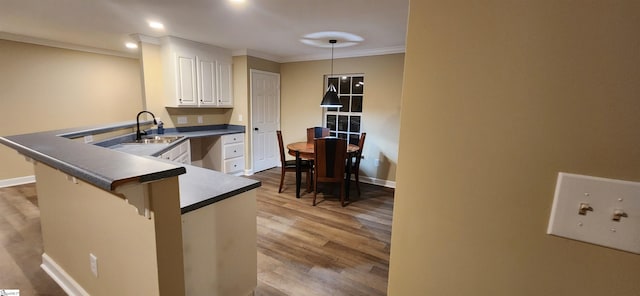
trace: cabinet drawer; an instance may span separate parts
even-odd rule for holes
[[[190,142],[188,139],[181,144],[179,145],[178,150],[179,150],[178,155],[181,155],[189,151],[190,151]]]
[[[227,160],[224,160],[224,173],[232,173],[240,171],[244,169],[244,157],[240,157],[238,158],[231,159]]]
[[[242,143],[244,142],[244,133],[237,133],[239,134],[234,134],[224,135],[221,137],[222,141],[222,144]]]
[[[189,153],[185,153],[180,156],[177,157],[174,161],[184,164],[190,164],[190,155]]]
[[[244,144],[242,143],[238,143],[236,144],[224,145],[224,150],[223,159],[229,159],[237,157],[243,156],[244,148]]]

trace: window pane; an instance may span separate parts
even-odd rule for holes
[[[336,115],[327,115],[327,120],[326,127],[330,129],[331,131],[335,131],[336,129]]]
[[[347,140],[345,139],[347,139],[347,134],[345,133],[338,133],[338,138],[343,139]]]
[[[333,78],[328,78],[328,82],[327,87],[328,89],[329,85],[333,84],[336,89],[337,90],[339,86],[339,78],[337,77],[331,77]],[[326,88],[325,91],[326,93]]]
[[[336,137],[336,133],[334,132],[330,132],[330,136],[332,137]]]
[[[339,116],[338,117],[338,131],[345,131],[345,133],[348,129],[349,118],[350,117],[341,115]]]
[[[350,126],[349,131],[359,133],[360,131],[360,121],[361,117],[359,116],[351,116],[350,119]]]
[[[359,143],[359,135],[357,134],[349,134],[349,144],[358,145]]]
[[[340,97],[340,101],[342,105],[342,106],[339,111],[342,112],[349,112],[349,105],[350,97],[348,96],[342,96]]]
[[[363,97],[361,96],[353,96],[352,99],[351,112],[362,112],[362,105]]]
[[[350,77],[344,77],[340,78],[340,87],[339,94],[350,94],[351,92],[351,81]]]
[[[355,94],[363,94],[364,84],[364,77],[360,76],[356,76],[358,77],[352,77],[352,93]]]

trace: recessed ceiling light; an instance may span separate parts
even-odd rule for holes
[[[160,30],[164,29],[164,25],[162,23],[154,21],[149,21],[149,26],[152,28]]]
[[[125,45],[127,48],[134,49],[138,48],[138,45],[135,43],[131,42],[127,42]]]
[[[247,5],[247,1],[245,0],[228,0],[229,5],[235,9],[244,9]]]

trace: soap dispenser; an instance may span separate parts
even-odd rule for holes
[[[162,121],[160,120],[158,120],[157,131],[158,134],[164,134],[164,125]]]

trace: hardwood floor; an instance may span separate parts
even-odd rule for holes
[[[323,201],[323,194],[318,194],[319,205],[312,207],[313,193],[303,194],[300,199],[295,199],[295,174],[287,173],[283,192],[279,194],[278,189],[280,174],[280,169],[273,169],[250,176],[263,182],[257,194],[258,256],[258,285],[255,295],[386,295],[394,190],[361,183],[362,196],[358,199],[355,186],[351,186],[351,198],[353,202],[345,207],[340,206],[339,198],[332,196]]]
[[[0,189],[0,289],[20,289],[20,295],[49,295],[53,296],[66,295],[62,289],[40,268],[43,247],[40,223],[40,214],[37,203],[35,184],[30,184]]]
[[[287,174],[283,193],[278,193],[280,169],[271,169],[248,177],[261,181],[262,185],[257,192],[257,212],[258,284],[254,295],[386,295],[394,190],[362,183],[362,196],[358,199],[354,185],[351,189],[352,203],[342,208],[338,198],[329,195],[325,201],[322,194],[318,195],[319,205],[311,207],[312,193],[304,193],[299,200],[295,198],[294,174]],[[21,289],[21,295],[66,295],[40,268],[42,249],[39,214],[34,183],[6,188],[0,188],[0,289]]]

